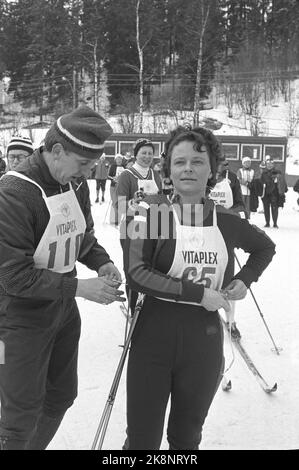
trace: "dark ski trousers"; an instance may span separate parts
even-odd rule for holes
[[[262,200],[264,208],[264,212],[265,220],[267,224],[270,224],[270,207],[273,221],[273,224],[277,224],[278,216],[278,209],[279,211],[278,204],[278,198],[276,194],[274,194],[276,193],[264,196]]]
[[[175,450],[187,449],[196,450],[200,444],[203,425],[214,396],[221,380],[224,362],[223,355],[223,330],[217,313],[207,311],[199,307],[163,301],[153,298],[146,298],[133,337],[128,361],[127,378],[127,439],[123,448],[127,450],[155,450],[160,448],[167,404],[170,396],[170,411],[167,429],[167,436],[170,449]]]
[[[0,338],[5,345],[5,363],[0,365],[0,390],[1,408],[0,431],[0,448],[9,450],[32,449],[45,449],[55,434],[66,411],[72,404],[77,395],[77,360],[81,323],[78,309],[75,300],[69,299],[68,303],[55,302],[47,312],[38,311],[26,318],[25,312],[23,317],[9,313],[6,315],[0,314]]]

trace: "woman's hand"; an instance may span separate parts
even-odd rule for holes
[[[225,312],[230,310],[230,305],[228,301],[225,297],[224,295],[219,292],[209,288],[205,288],[204,290],[204,294],[202,299],[201,304],[206,310],[211,311],[215,311],[221,308],[224,308]]]
[[[246,297],[247,292],[247,288],[243,281],[238,279],[234,279],[236,280],[231,281],[228,286],[224,289],[223,289],[222,293],[226,296],[227,300],[240,300]]]
[[[85,298],[85,299],[96,302],[102,304],[107,305],[115,301],[123,302],[127,299],[121,295],[125,293],[118,289],[119,281],[115,279],[108,278],[108,276],[102,277],[86,279],[78,279],[78,283],[77,287],[76,296]]]

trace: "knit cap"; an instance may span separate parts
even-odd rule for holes
[[[26,137],[17,136],[13,136],[9,143],[7,147],[7,153],[11,150],[21,150],[26,151],[30,154],[34,153],[33,152],[33,144],[30,138]]]
[[[105,140],[113,133],[113,130],[106,120],[96,112],[87,106],[81,106],[70,113],[60,116],[53,125],[54,129],[67,143],[68,150],[90,159],[96,159],[103,153]]]
[[[135,144],[134,149],[134,156],[135,158],[140,148],[144,146],[148,146],[152,147],[154,153],[154,146],[151,140],[145,138],[143,139],[138,139]]]

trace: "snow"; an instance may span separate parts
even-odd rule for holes
[[[219,387],[204,426],[201,449],[218,450],[254,449],[265,450],[282,450],[299,448],[298,422],[299,416],[298,391],[299,349],[298,333],[299,327],[298,302],[298,270],[299,248],[298,240],[299,208],[296,203],[297,194],[289,187],[285,206],[280,212],[278,221],[279,229],[265,229],[276,245],[277,254],[258,282],[252,286],[252,290],[276,345],[283,350],[279,355],[272,351],[272,343],[250,293],[237,304],[236,315],[237,323],[242,335],[242,342],[269,385],[278,384],[278,391],[269,395],[262,390],[240,356],[235,351],[235,360],[227,375],[233,386],[231,392],[225,392]],[[82,331],[79,354],[79,394],[74,404],[67,413],[49,449],[81,450],[90,449],[104,407],[106,403],[122,350],[125,328],[125,319],[117,304],[106,306],[78,299],[82,320]],[[121,449],[125,438],[126,416],[125,369],[124,369],[102,449],[116,450]],[[110,226],[105,218],[109,201],[101,205],[93,203],[92,209],[98,240],[106,249],[118,267],[122,269],[122,257],[118,230]],[[82,278],[94,277],[94,273],[78,263],[78,276]],[[252,214],[252,222],[263,229],[265,216],[261,213]],[[227,338],[225,338],[225,353],[227,365],[231,362],[232,350]],[[95,181],[90,181],[91,201],[95,201]],[[168,449],[167,442],[164,434],[161,450]],[[244,261],[245,253],[237,252],[238,260]],[[109,188],[105,191],[108,197]]]

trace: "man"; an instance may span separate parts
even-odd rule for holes
[[[273,221],[273,227],[278,229],[277,221],[278,219],[279,207],[283,207],[285,200],[285,194],[288,190],[288,188],[285,179],[280,170],[276,169],[274,162],[271,158],[266,161],[266,169],[263,170],[261,177],[261,181],[264,186],[264,193],[262,199],[264,209],[265,223],[266,221],[265,227],[270,227],[270,207]]]
[[[211,191],[209,197],[219,204],[238,213],[244,216],[245,212],[245,208],[243,200],[239,181],[235,173],[229,169],[229,162],[225,158],[220,164],[217,169],[216,178],[217,176],[217,182],[215,186]]]
[[[113,131],[103,118],[85,105],[59,118],[46,134],[44,147],[38,149],[12,172],[8,172],[0,181],[0,343],[2,347],[2,359],[0,363],[0,398],[1,402],[0,447],[6,450],[45,449],[55,434],[66,411],[72,405],[77,393],[77,357],[80,332],[80,317],[75,297],[81,297],[102,304],[125,300],[118,288],[122,278],[104,248],[99,245],[93,233],[93,221],[91,216],[88,186],[85,179],[104,148],[104,142]],[[75,264],[77,260],[96,272],[99,276],[88,279],[76,279]]]
[[[2,152],[0,149],[0,177],[5,173],[6,167],[6,163],[4,159],[3,158]]]
[[[252,181],[254,178],[254,171],[251,167],[251,159],[248,157],[244,157],[242,160],[242,168],[240,168],[237,172],[237,176],[240,182],[242,195],[246,211],[246,218],[250,220],[250,185]]]
[[[20,163],[27,159],[27,157],[33,153],[33,145],[31,140],[27,137],[13,136],[7,147],[7,154],[8,166],[9,170],[15,170]]]
[[[107,161],[106,162],[106,157],[104,153],[100,158],[95,168],[96,190],[96,198],[95,202],[98,203],[99,201],[99,193],[101,189],[102,193],[101,202],[105,202],[105,194],[106,184],[108,176],[109,165]]]

